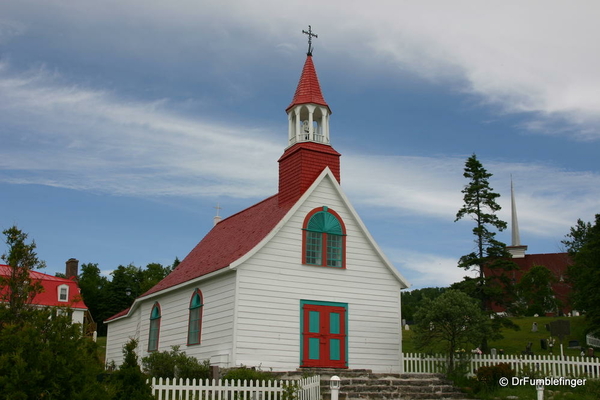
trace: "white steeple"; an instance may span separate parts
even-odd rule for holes
[[[513,258],[525,258],[525,251],[527,250],[527,246],[521,245],[520,238],[518,223],[516,206],[512,176],[511,177],[511,237],[512,241],[511,246],[507,246],[507,249]]]

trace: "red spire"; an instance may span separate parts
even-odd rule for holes
[[[290,105],[286,108],[286,112],[290,110],[293,107],[300,104],[312,103],[328,107],[330,114],[331,111],[322,94],[316,71],[312,60],[312,56],[309,54],[304,65],[302,73],[293,99]]]

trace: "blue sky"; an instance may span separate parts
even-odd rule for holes
[[[277,192],[277,161],[287,143],[287,117],[284,111],[292,99],[305,58],[307,40],[300,32],[310,24],[319,37],[314,42],[314,60],[326,101],[332,109],[331,141],[342,156],[342,186],[383,251],[415,288],[448,285],[466,274],[455,266],[459,257],[473,250],[472,221],[452,222],[462,203],[463,165],[474,152],[492,175],[491,186],[501,194],[501,219],[510,220],[510,176],[514,181],[522,241],[532,254],[563,251],[560,242],[579,217],[589,222],[600,209],[600,55],[597,51],[599,3],[591,1],[559,2],[396,1],[390,2],[321,1],[102,1],[7,1],[0,3],[0,228],[16,225],[37,242],[39,256],[47,262],[46,274],[62,271],[68,258],[97,263],[106,274],[121,264],[171,263],[176,256],[182,260],[211,227],[217,201],[226,217]],[[510,232],[502,232],[498,238],[510,242]]]

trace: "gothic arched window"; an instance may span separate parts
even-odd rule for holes
[[[202,292],[198,289],[196,289],[190,301],[189,314],[188,337],[188,345],[195,345],[200,344],[201,340],[202,315],[203,307]]]
[[[151,310],[149,334],[148,349],[149,352],[158,350],[160,327],[161,313],[160,306],[158,302],[156,302]]]

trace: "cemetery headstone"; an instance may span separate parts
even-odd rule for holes
[[[555,320],[557,321],[552,321],[550,324],[550,331],[552,336],[558,336],[561,342],[563,341],[564,337],[570,335],[570,321],[566,320]]]

